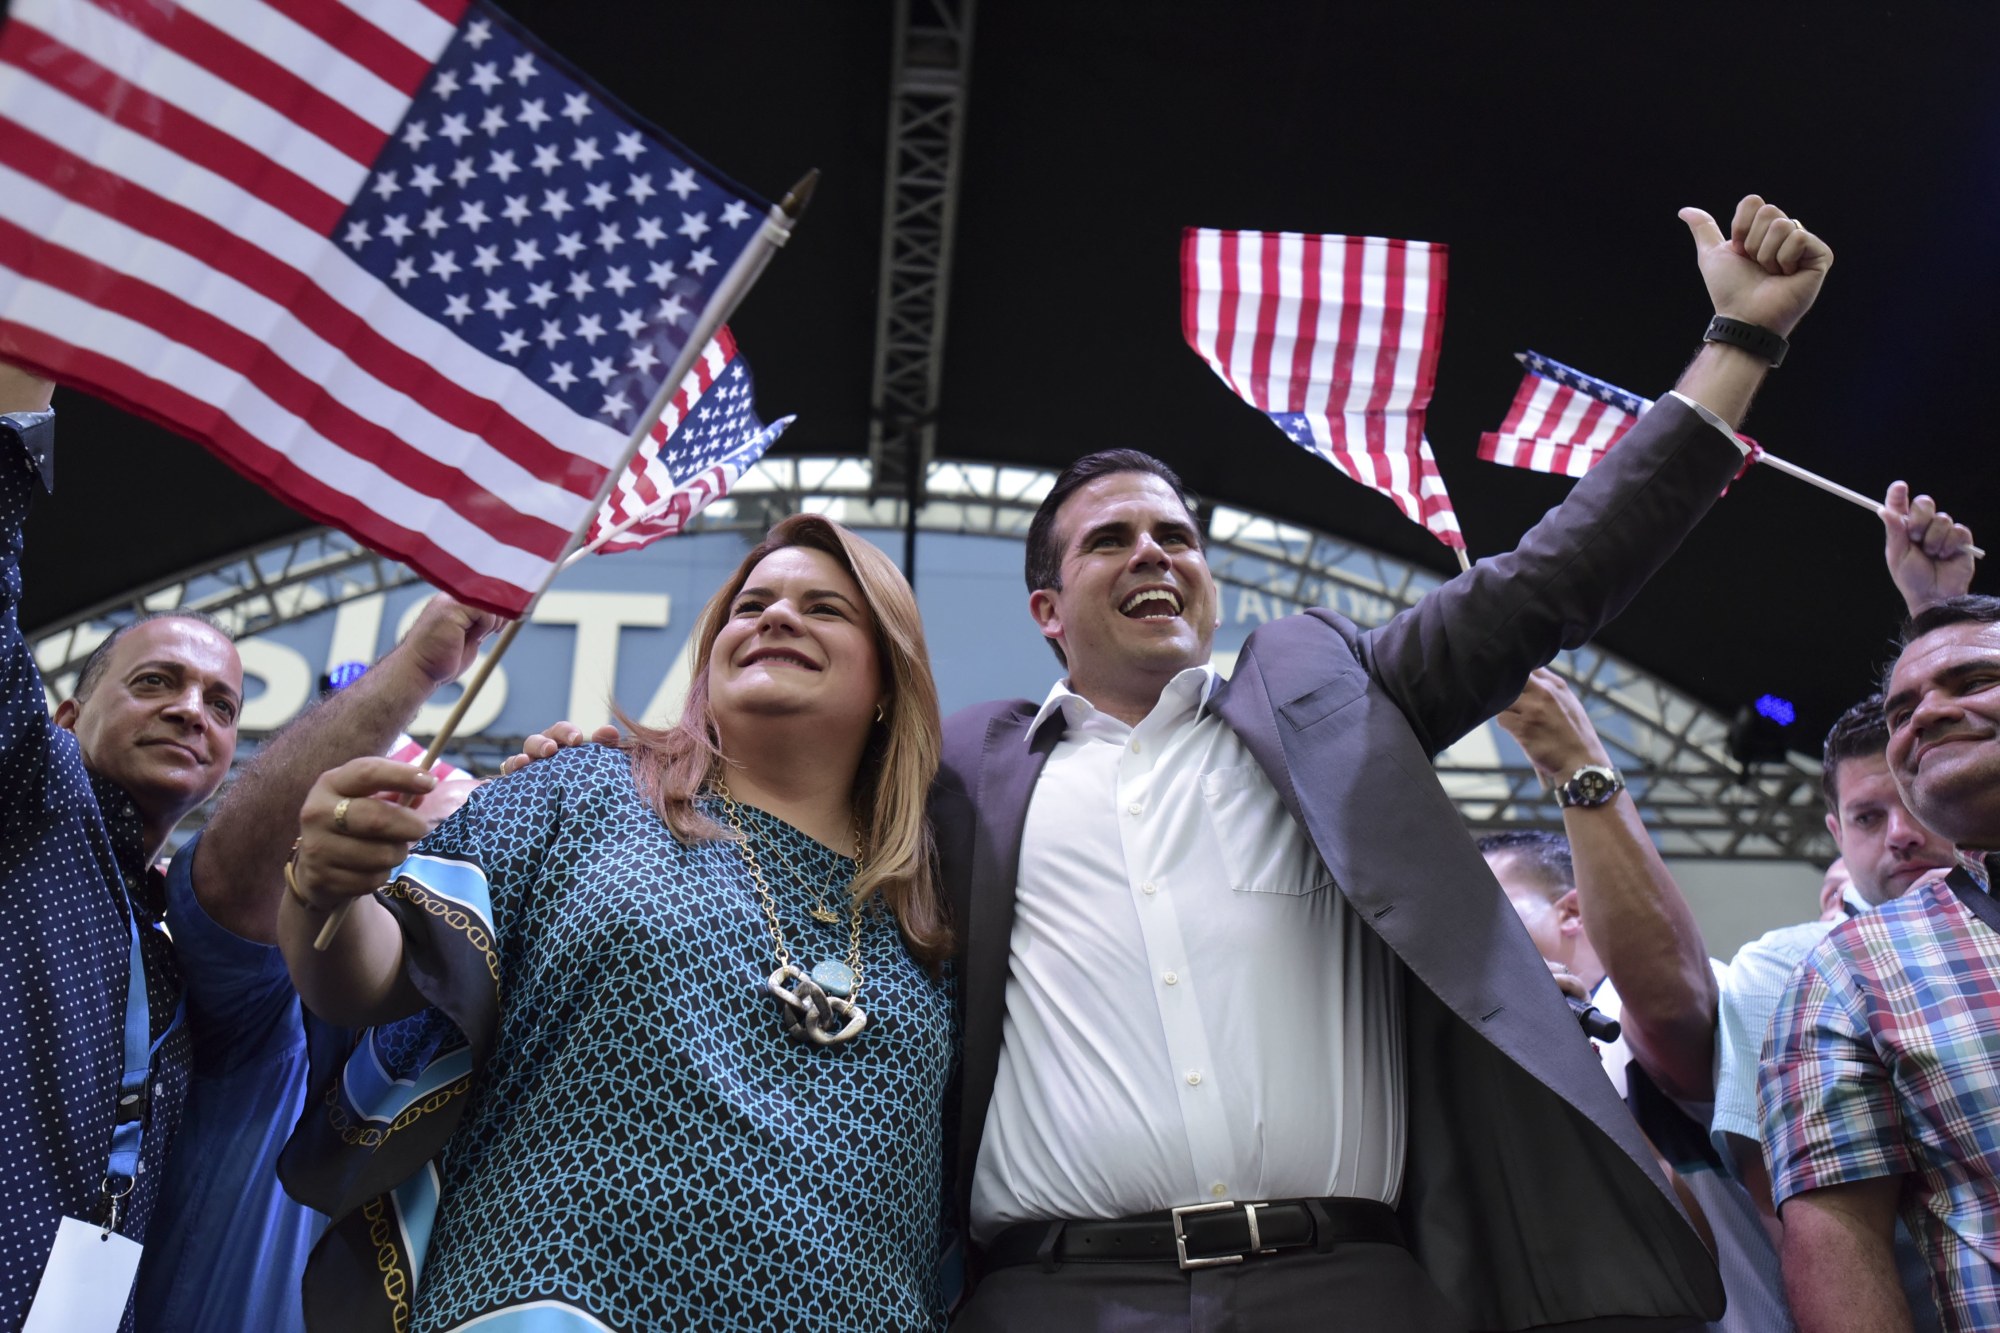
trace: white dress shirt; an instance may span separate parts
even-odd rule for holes
[[[1023,834],[1000,1059],[971,1192],[973,1235],[982,1240],[1015,1221],[1114,1218],[1193,1203],[1342,1195],[1396,1202],[1402,1178],[1405,1114],[1400,963],[1357,918],[1242,740],[1205,705],[1218,677],[1206,665],[1180,672],[1136,728],[1100,711],[1060,682],[1051,692],[1028,735],[1058,709],[1066,726],[1034,789]]]

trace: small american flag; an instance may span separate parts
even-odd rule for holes
[[[15,0],[0,39],[0,352],[188,433],[301,510],[408,564],[464,601],[518,615],[586,517],[717,285],[761,227],[769,207],[637,118],[481,0]]]
[[[752,375],[726,326],[708,346],[664,411],[648,442],[635,456],[601,510],[584,549],[610,552],[638,549],[662,537],[678,534],[692,517],[725,493],[795,419],[790,415],[766,426],[755,415]]]
[[[1498,431],[1481,435],[1478,457],[1505,465],[1576,477],[1583,476],[1653,403],[1532,351],[1517,355],[1527,372]]]
[[[1533,351],[1516,354],[1528,372],[1499,431],[1482,434],[1478,457],[1505,465],[1575,477],[1583,476],[1654,403]],[[1760,445],[1748,436],[1736,435],[1745,457],[1736,479],[1767,455]],[[1864,507],[1874,508],[1872,502],[1862,499]]]
[[[1465,543],[1422,428],[1432,394],[1444,312],[1447,248],[1441,244],[1380,238],[1188,228],[1183,234],[1182,263],[1184,337],[1238,396],[1268,415],[1294,442],[1326,459],[1352,478],[1382,493],[1446,545],[1463,550]]]
[[[386,757],[397,762],[415,765],[419,763],[427,747],[404,732],[397,739],[388,752]],[[440,782],[473,776],[470,772],[439,758],[428,771]]]

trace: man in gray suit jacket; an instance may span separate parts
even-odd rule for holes
[[[951,718],[931,812],[960,936],[965,1043],[956,1181],[977,1279],[959,1328],[1236,1330],[1284,1327],[1670,1329],[1720,1313],[1717,1274],[1431,769],[1431,757],[1514,699],[1531,669],[1590,638],[1662,563],[1743,462],[1732,428],[1832,263],[1824,244],[1754,195],[1739,204],[1727,237],[1699,210],[1683,210],[1718,318],[1680,383],[1510,554],[1485,561],[1375,631],[1318,609],[1261,626],[1224,682],[1207,666],[1218,601],[1189,503],[1165,465],[1128,450],[1093,456],[1063,475],[1037,515],[1028,544],[1030,611],[1068,670],[1046,701],[984,704]]]

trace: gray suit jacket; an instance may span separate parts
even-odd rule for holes
[[[1512,701],[1531,669],[1584,642],[1622,609],[1714,500],[1741,461],[1737,451],[1683,403],[1667,397],[1507,555],[1483,561],[1380,628],[1366,631],[1324,609],[1264,624],[1251,636],[1214,705],[1251,750],[1321,855],[1340,890],[1406,965],[1408,1140],[1401,1211],[1416,1257],[1477,1328],[1664,1329],[1718,1316],[1724,1299],[1713,1261],[1669,1194],[1648,1150],[1432,770],[1431,757]],[[955,1171],[963,1217],[999,1057],[1021,833],[1034,784],[1061,727],[1026,735],[1037,705],[1024,700],[974,706],[947,721],[944,762],[931,802],[944,884],[958,929],[965,1041]]]

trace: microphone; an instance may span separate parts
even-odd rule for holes
[[[1564,999],[1575,1014],[1582,1030],[1590,1039],[1609,1044],[1619,1040],[1622,1029],[1618,1021],[1607,1016],[1589,1002],[1565,994]]]

